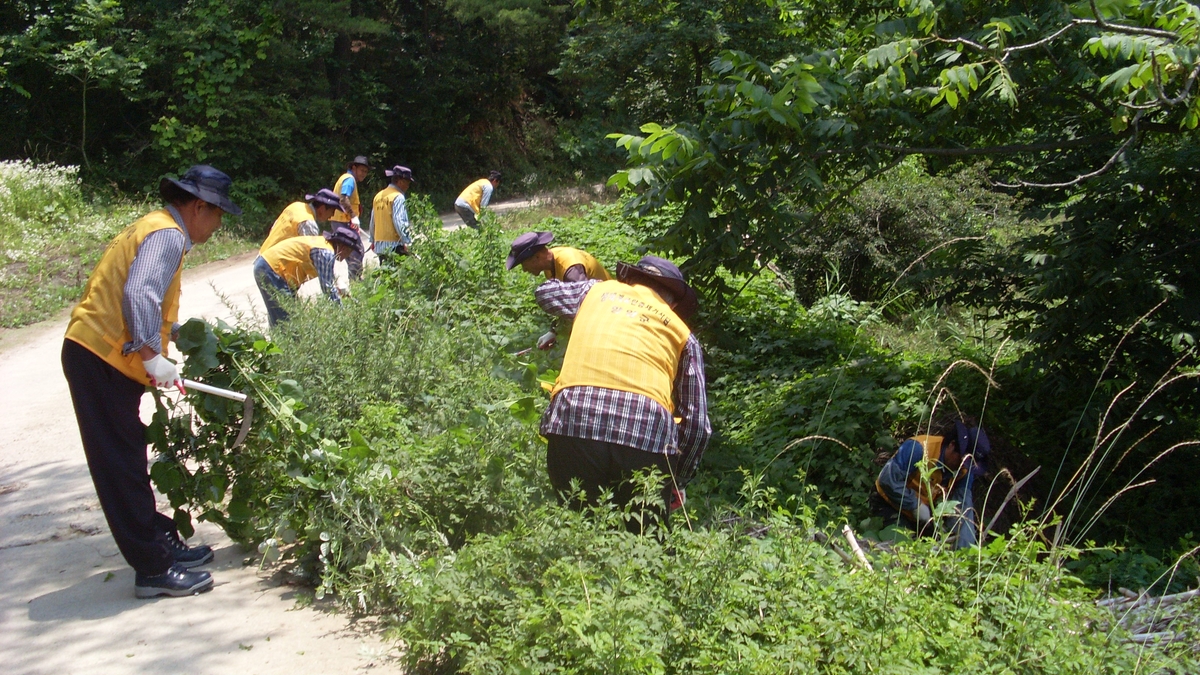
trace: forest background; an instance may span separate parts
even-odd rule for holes
[[[1181,587],[1194,575],[1200,393],[1195,385],[1200,278],[1197,122],[1200,118],[1200,7],[1181,1],[995,2],[730,0],[713,2],[466,0],[423,2],[148,2],[10,2],[0,9],[0,157],[79,166],[57,200],[18,202],[19,185],[35,185],[34,173],[10,172],[4,214],[5,248],[44,222],[62,232],[80,205],[152,194],[158,177],[203,160],[230,172],[248,214],[229,229],[257,240],[282,204],[330,183],[353,154],[414,168],[417,192],[444,211],[462,186],[495,167],[505,172],[502,196],[606,179],[623,190],[622,209],[526,226],[561,229],[565,241],[624,258],[649,249],[678,258],[706,298],[697,329],[710,350],[716,436],[696,493],[738,503],[744,471],[781,495],[800,496],[812,485],[835,512],[859,523],[879,460],[938,411],[955,408],[987,424],[998,445],[990,479],[998,492],[1039,465],[1021,500],[1045,544],[1094,548],[1071,568],[1096,586]],[[433,298],[452,286],[469,298],[491,275],[454,279],[454,264],[425,271],[446,288],[400,278]],[[506,295],[490,322],[517,315],[519,292],[503,281]],[[5,284],[33,262],[8,256]],[[273,527],[242,532],[246,541],[270,541],[279,521]],[[485,259],[495,241],[457,245]],[[478,373],[499,367],[479,356]]]

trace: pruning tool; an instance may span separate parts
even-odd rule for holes
[[[236,401],[243,403],[243,420],[238,434],[230,449],[235,449],[243,443],[251,427],[254,412],[253,399],[243,393],[217,387],[184,378],[183,383],[186,388]]]

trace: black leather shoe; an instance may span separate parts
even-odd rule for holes
[[[135,597],[140,598],[148,598],[160,596],[180,597],[199,593],[212,589],[213,581],[210,573],[205,571],[195,572],[189,570],[179,564],[175,564],[164,573],[156,575],[145,575],[137,573],[135,579]]]
[[[172,531],[164,533],[166,543],[172,554],[175,563],[186,568],[191,568],[206,564],[213,560],[214,554],[210,546],[204,545],[190,547],[182,540],[177,532]]]

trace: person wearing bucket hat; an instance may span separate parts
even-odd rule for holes
[[[315,236],[320,234],[322,228],[332,218],[333,214],[342,210],[339,198],[333,191],[327,188],[322,188],[315,193],[305,195],[304,201],[294,202],[286,207],[274,223],[267,237],[260,247],[259,254],[263,253],[272,246],[286,239],[298,236]]]
[[[135,597],[191,595],[213,587],[211,574],[191,569],[212,561],[214,552],[207,546],[188,547],[172,519],[158,512],[147,469],[145,429],[138,411],[147,386],[184,388],[177,365],[164,357],[177,325],[183,256],[195,244],[205,243],[221,225],[223,213],[240,214],[241,210],[230,198],[231,178],[212,166],[196,165],[178,179],[162,178],[159,189],[166,207],[147,214],[124,229],[109,244],[92,273],[68,324],[61,357],[90,471],[103,512],[123,557],[135,571]]]
[[[549,232],[527,232],[518,236],[512,243],[505,264],[508,271],[520,264],[523,271],[532,275],[544,274],[547,279],[557,279],[563,281],[582,281],[588,279],[605,281],[611,278],[606,269],[590,254],[579,249],[563,246],[547,248],[555,236]],[[538,349],[551,349],[557,342],[557,325],[553,325],[550,331],[540,337],[537,343]]]
[[[946,419],[936,424],[928,434],[914,436],[904,441],[879,474],[871,500],[873,512],[888,522],[903,526],[922,534],[936,534],[939,524],[933,516],[934,509],[943,501],[952,500],[959,504],[947,524],[947,531],[955,536],[955,549],[969,548],[977,543],[978,529],[973,502],[973,482],[986,471],[986,462],[991,450],[990,441],[982,427],[968,427],[964,422]]]
[[[467,226],[475,229],[479,228],[478,221],[483,209],[487,207],[494,192],[500,183],[501,173],[494,170],[489,172],[489,176],[473,182],[462,191],[456,200],[454,207],[456,212]]]
[[[338,195],[343,211],[335,212],[331,220],[336,224],[340,224],[358,233],[362,241],[360,247],[346,261],[349,277],[355,279],[360,278],[363,264],[363,252],[370,248],[369,234],[361,230],[362,209],[359,193],[359,187],[370,171],[370,162],[366,156],[357,156],[348,163],[346,172],[339,177],[335,183],[334,192]]]
[[[392,254],[408,255],[412,241],[411,226],[407,210],[406,194],[414,180],[412,172],[408,167],[397,165],[385,171],[385,175],[390,179],[389,185],[375,195],[373,200],[372,235],[375,253],[381,257]]]
[[[356,252],[361,252],[361,244],[357,232],[341,225],[335,225],[335,229],[320,236],[301,236],[283,240],[258,256],[254,264],[254,277],[268,311],[269,326],[273,328],[279,323],[287,320],[288,315],[278,301],[279,296],[293,297],[300,286],[312,278],[317,278],[323,291],[332,302],[340,306],[341,302],[334,278],[334,266],[336,261],[345,260]]]
[[[667,477],[659,501],[649,507],[649,517],[627,521],[630,531],[643,531],[652,522],[665,526],[671,508],[683,503],[685,485],[692,479],[712,433],[707,412],[704,366],[700,343],[686,323],[696,310],[696,296],[674,263],[648,255],[634,265],[618,265],[617,280],[545,281],[534,291],[538,306],[552,315],[574,320],[574,330],[539,430],[548,440],[547,469],[552,485],[563,500],[576,507],[595,503],[603,491],[611,489],[614,501],[623,507],[636,496],[630,478],[639,470],[655,468]],[[581,501],[570,494],[572,482],[577,480],[583,491]]]

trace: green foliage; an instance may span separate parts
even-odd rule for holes
[[[1037,560],[1040,547],[1021,534],[967,554],[935,553],[929,543],[908,544],[877,560],[875,574],[847,574],[840,560],[812,539],[812,514],[765,513],[754,529],[767,534],[747,537],[740,527],[676,528],[662,543],[606,525],[605,512],[592,517],[546,508],[509,533],[479,537],[453,555],[417,560],[395,557],[388,561],[396,568],[389,591],[405,604],[396,633],[407,642],[406,659],[414,672],[518,673],[551,672],[695,673],[1006,672],[1071,673],[1153,671],[1169,663],[1125,650],[1092,628],[1104,615],[1084,600],[1087,594],[1058,568]]]
[[[17,161],[0,163],[0,327],[16,327],[41,320],[77,299],[109,239],[139,216],[145,205],[123,201],[108,202],[86,196],[80,184],[77,167],[61,167]]]

